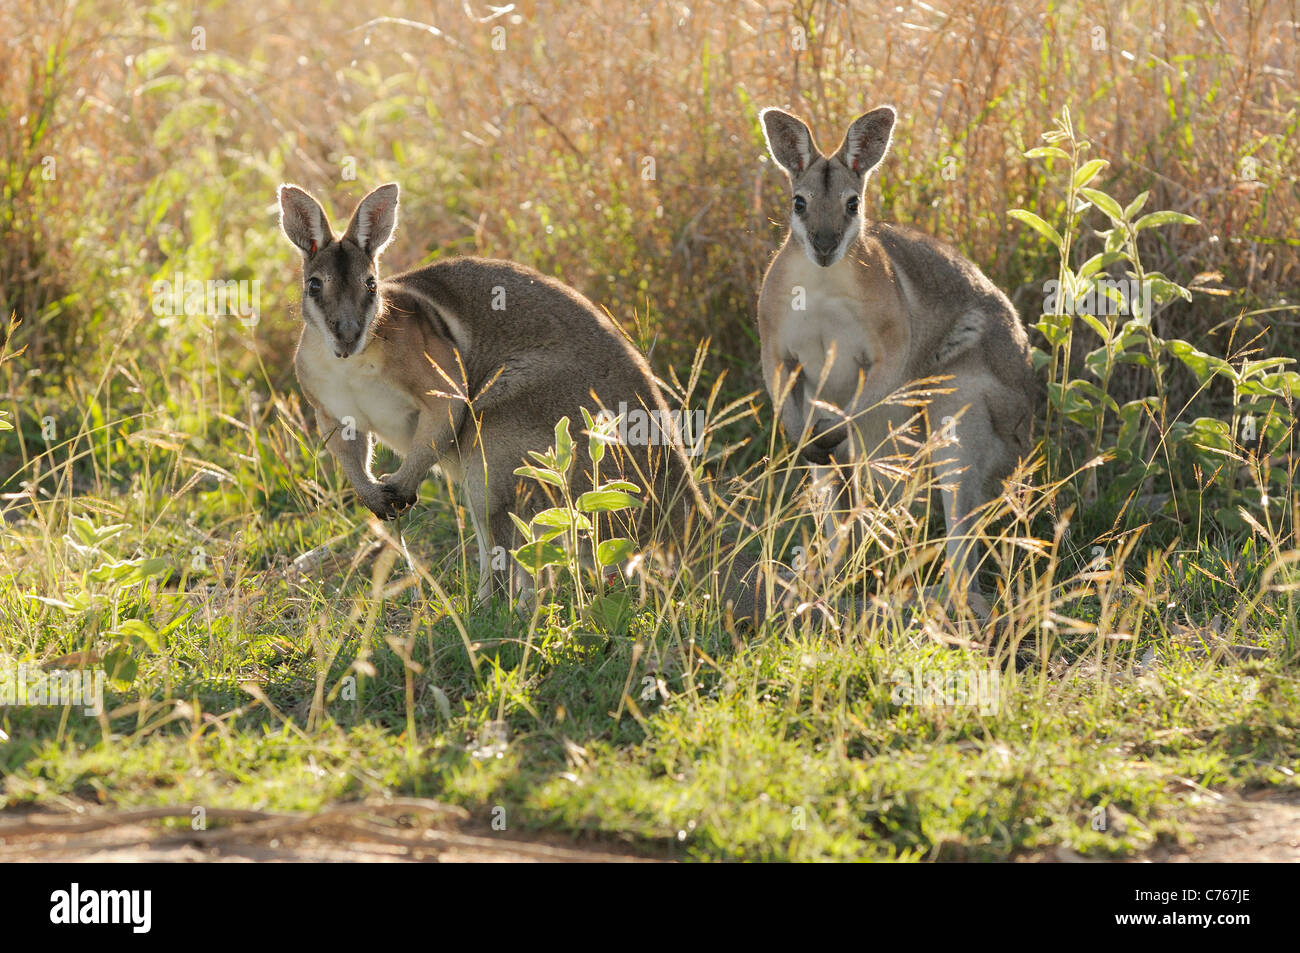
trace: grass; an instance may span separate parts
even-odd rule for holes
[[[906,505],[867,507],[876,537],[818,597],[875,596],[877,616],[829,622],[816,610],[739,635],[720,618],[706,583],[647,571],[645,608],[615,625],[582,620],[571,581],[547,594],[554,608],[530,620],[473,604],[471,531],[455,492],[434,478],[400,525],[368,523],[308,424],[287,357],[297,328],[293,254],[274,227],[274,186],[288,178],[344,207],[390,177],[403,184],[403,216],[388,268],[464,252],[509,256],[560,275],[609,308],[677,387],[674,402],[708,409],[707,488],[755,554],[790,565],[812,540],[807,481],[774,428],[758,375],[752,299],[778,234],[785,187],[762,157],[756,109],[772,102],[803,112],[823,139],[876,102],[893,102],[904,118],[868,206],[946,237],[988,269],[1033,324],[1059,261],[1007,212],[1021,206],[1056,224],[1067,218],[1058,170],[1022,158],[1066,103],[1108,166],[1093,187],[1191,213],[1202,222],[1142,233],[1142,264],[1198,291],[1158,307],[1153,328],[1233,363],[1294,351],[1297,225],[1295,49],[1285,4],[1253,3],[1231,21],[1211,7],[1063,4],[1042,17],[1014,3],[847,13],[834,4],[699,4],[632,17],[624,4],[571,12],[531,3],[480,24],[449,2],[395,13],[445,34],[339,7],[326,37],[291,3],[153,4],[129,24],[94,1],[32,8],[2,1],[15,69],[0,73],[1,303],[18,317],[0,362],[0,554],[0,672],[24,665],[109,671],[104,714],[60,706],[0,707],[0,809],[153,806],[315,809],[335,801],[408,794],[464,804],[479,820],[697,859],[1003,859],[1061,845],[1092,856],[1124,856],[1180,839],[1210,792],[1295,789],[1300,711],[1295,585],[1297,507],[1290,404],[1280,396],[1263,457],[1239,440],[1243,395],[1173,360],[1137,466],[1159,454],[1164,474],[1117,498],[1105,491],[1125,468],[1107,462],[1096,481],[1036,464],[983,525],[1003,630],[1021,664],[971,644],[970,621],[909,607],[937,574],[926,471],[913,467]],[[260,280],[260,318],[154,313],[151,284],[177,276]],[[1122,437],[1118,414],[1056,424],[1110,453]],[[1102,248],[1105,221],[1090,210],[1072,227],[1074,266]],[[1151,393],[1139,367],[1123,363],[1105,387],[1120,405]],[[1077,321],[1071,328],[1074,378],[1095,341]],[[1223,660],[1199,646],[1258,645],[1249,660]]]

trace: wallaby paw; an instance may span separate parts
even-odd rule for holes
[[[362,496],[362,501],[379,519],[388,520],[396,518],[416,502],[417,494],[381,478],[368,493]]]

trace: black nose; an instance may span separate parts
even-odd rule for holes
[[[839,243],[839,236],[833,233],[825,232],[816,232],[812,238],[812,244],[816,252],[823,256],[828,256],[834,252]]]

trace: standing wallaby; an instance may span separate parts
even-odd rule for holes
[[[886,399],[912,382],[942,376],[950,379],[930,384],[926,428],[942,427],[950,445],[934,453],[935,475],[942,490],[949,568],[957,588],[983,616],[988,614],[983,598],[969,589],[974,560],[971,514],[1000,491],[1000,482],[1031,449],[1031,425],[1039,394],[1026,333],[1008,299],[974,264],[924,233],[906,227],[867,220],[862,210],[865,181],[889,148],[896,111],[886,105],[855,119],[834,155],[822,155],[803,121],[775,108],[763,110],[761,120],[771,155],[789,176],[793,195],[789,234],[764,276],[758,308],[763,373],[785,432],[814,466],[815,477],[832,483],[833,517],[853,491],[840,469],[879,455],[910,455],[916,440],[905,435],[918,410]],[[863,482],[881,482],[868,466],[856,467]]]
[[[298,186],[282,185],[279,192],[282,230],[303,255],[303,326],[295,358],[297,379],[317,415],[318,428],[363,503],[378,516],[388,520],[416,501],[419,487],[434,464],[464,489],[479,548],[481,601],[496,592],[526,589],[521,566],[492,556],[521,544],[511,513],[525,520],[550,504],[545,485],[514,475],[530,451],[546,451],[562,416],[581,426],[583,407],[594,417],[603,411],[649,414],[657,426],[627,429],[650,437],[609,446],[600,467],[600,481],[620,478],[636,483],[646,503],[626,525],[611,526],[649,548],[680,551],[692,533],[712,526],[713,518],[693,478],[678,430],[646,362],[607,317],[577,291],[531,269],[499,259],[454,258],[381,280],[377,258],[393,236],[398,210],[398,185],[387,183],[361,200],[342,238],[335,235],[320,204]],[[759,617],[755,562],[734,552],[719,587],[737,619]],[[593,488],[593,467],[585,440],[576,440],[571,481],[573,497]],[[372,443],[376,437],[405,458],[397,471],[377,479],[371,473]],[[502,566],[515,565],[513,578]]]

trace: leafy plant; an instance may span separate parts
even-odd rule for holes
[[[555,444],[545,452],[529,451],[537,466],[520,466],[514,473],[558,490],[563,504],[540,511],[527,523],[511,512],[511,517],[526,541],[511,554],[539,582],[545,569],[560,568],[567,571],[574,584],[577,607],[587,619],[596,621],[608,629],[617,629],[626,618],[630,603],[626,594],[610,595],[605,593],[605,572],[628,560],[635,548],[635,541],[619,535],[601,539],[600,529],[601,515],[621,512],[642,506],[637,485],[621,479],[601,484],[598,473],[608,445],[613,439],[610,423],[596,420],[582,407],[588,438],[588,454],[592,462],[592,489],[574,498],[569,474],[575,461],[574,442],[569,432],[569,417],[562,417],[555,426]],[[595,567],[593,593],[587,593],[582,566],[586,559]]]
[[[1150,195],[1144,191],[1125,205],[1093,183],[1109,163],[1101,158],[1085,158],[1092,145],[1076,133],[1067,107],[1043,138],[1049,144],[1028,150],[1025,157],[1065,163],[1066,218],[1059,230],[1032,211],[1015,208],[1008,213],[1048,240],[1058,253],[1058,277],[1045,285],[1045,308],[1035,327],[1041,332],[1050,351],[1035,350],[1036,364],[1049,368],[1045,451],[1053,477],[1080,473],[1077,495],[1085,502],[1094,500],[1103,484],[1111,501],[1121,501],[1158,477],[1168,477],[1174,499],[1190,483],[1177,472],[1177,462],[1191,460],[1204,472],[1214,472],[1229,460],[1245,463],[1238,424],[1258,412],[1266,415],[1270,434],[1277,439],[1290,430],[1289,396],[1300,388],[1300,374],[1284,370],[1294,359],[1282,357],[1230,360],[1215,356],[1182,339],[1159,337],[1152,321],[1159,310],[1177,299],[1192,300],[1192,290],[1143,265],[1138,240],[1146,230],[1174,224],[1199,225],[1193,216],[1167,209],[1142,214]],[[1228,416],[1198,416],[1189,420],[1172,411],[1168,380],[1175,361],[1194,376],[1198,395],[1218,377],[1232,382],[1234,407]],[[1111,228],[1095,232],[1104,242],[1102,249],[1074,267],[1084,215],[1094,207],[1108,219]],[[1147,371],[1146,393],[1121,405],[1114,396],[1116,375],[1123,365]],[[1093,331],[1101,343],[1082,357],[1083,376],[1076,377],[1072,351],[1079,331],[1076,318]],[[1194,486],[1199,497],[1206,486]]]

